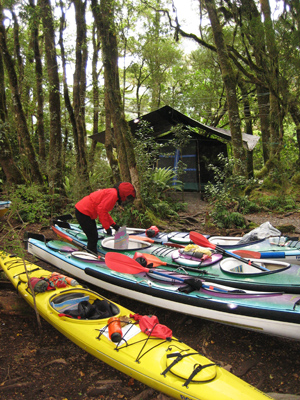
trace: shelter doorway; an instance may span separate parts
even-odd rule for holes
[[[166,168],[170,167],[174,170],[177,169],[179,161],[182,161],[186,166],[184,176],[176,176],[174,179],[174,186],[176,186],[175,180],[178,179],[183,182],[183,190],[203,193],[205,186],[208,182],[214,183],[213,171],[209,170],[209,165],[212,164],[218,167],[218,154],[222,153],[227,158],[227,145],[215,139],[206,138],[200,135],[199,138],[190,139],[188,144],[182,149],[174,148],[174,146],[166,145],[168,139],[157,139],[158,142],[165,145],[164,152],[160,155],[158,163],[158,168]]]

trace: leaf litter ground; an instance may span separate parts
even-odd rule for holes
[[[4,281],[2,276],[0,290],[0,400],[72,400],[93,399],[114,400],[118,399],[131,400],[162,400],[168,398],[112,368],[83,351],[42,320],[42,329],[40,333],[34,311],[20,298],[9,283]],[[112,293],[99,290],[102,295],[140,314],[157,315],[159,321],[172,329],[174,335],[211,359],[266,393],[275,393],[300,395],[300,342],[270,336],[176,313],[131,300]],[[205,202],[198,202],[186,213],[182,213],[182,220],[186,225],[186,230],[200,230],[206,215]],[[268,220],[275,226],[279,222],[296,225],[296,234],[299,221],[298,215],[275,216],[255,214],[250,217],[259,224]],[[7,233],[8,229],[4,218],[0,231],[0,249],[7,248]],[[30,232],[43,233],[46,237],[54,237],[52,231],[43,228],[38,224],[27,227]],[[44,268],[55,272],[55,268],[39,260],[34,259],[28,254],[25,258]],[[7,251],[14,252],[13,248]]]

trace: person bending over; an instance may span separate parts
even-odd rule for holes
[[[97,248],[98,234],[96,222],[97,216],[105,231],[111,236],[113,227],[117,232],[120,227],[112,218],[109,213],[114,207],[117,201],[119,205],[124,205],[128,202],[134,200],[136,196],[136,192],[134,186],[128,182],[122,182],[111,188],[101,189],[91,193],[83,198],[75,204],[75,216],[83,231],[86,235],[88,240],[87,249],[97,254]]]

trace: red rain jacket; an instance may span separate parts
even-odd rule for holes
[[[94,192],[80,200],[75,206],[77,210],[95,220],[98,216],[99,220],[103,227],[106,231],[111,226],[115,224],[114,220],[112,218],[109,213],[114,207],[118,199],[118,194],[117,189],[113,188],[106,189],[102,189]]]

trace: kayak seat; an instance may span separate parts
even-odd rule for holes
[[[231,272],[235,272],[242,273],[243,271],[243,266],[242,264],[240,265],[230,269]]]
[[[51,302],[51,306],[63,316],[65,315],[72,318],[83,319],[89,319],[93,320],[98,319],[105,319],[119,314],[120,312],[119,308],[114,304],[110,302],[105,299],[95,299],[94,301],[90,300],[89,295],[85,295],[82,293],[72,293],[70,294],[62,295],[55,299]]]
[[[84,293],[70,293],[60,296],[56,297],[51,303],[51,305],[55,310],[59,312],[63,312],[68,309],[69,310],[78,308],[78,304],[83,301],[88,301],[89,299],[89,295],[85,295]]]

